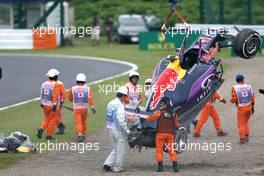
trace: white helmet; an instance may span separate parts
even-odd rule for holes
[[[119,87],[119,88],[117,92],[125,95],[128,95],[128,91],[127,87],[123,86]]]
[[[133,76],[140,76],[138,72],[136,71],[131,71],[129,75],[129,78]]]
[[[58,76],[59,75],[59,71],[56,69],[50,69],[46,75],[47,76],[53,78],[51,77]]]
[[[153,82],[152,81],[152,79],[146,79],[145,82],[145,84]]]
[[[78,73],[80,74],[77,74],[76,79],[76,81],[85,82],[86,80],[86,75],[82,73]]]

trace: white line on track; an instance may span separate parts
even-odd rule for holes
[[[63,57],[69,59],[76,59],[93,60],[102,61],[106,62],[115,63],[126,65],[131,67],[131,69],[122,73],[102,79],[88,83],[87,85],[92,85],[96,84],[109,80],[123,76],[129,74],[129,72],[133,71],[138,69],[137,65],[125,61],[121,61],[117,60],[104,58],[98,57],[83,56],[65,55],[45,55],[35,54],[37,55],[29,54],[22,54],[24,55],[18,54],[1,54],[1,56],[22,56],[39,57],[37,56],[53,58],[56,57],[62,58]],[[1,111],[18,106],[29,103],[31,102],[40,100],[40,97],[36,97],[38,98],[35,98],[18,103],[0,108],[0,112]],[[69,90],[68,88],[67,91]]]

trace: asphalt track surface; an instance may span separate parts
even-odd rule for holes
[[[66,88],[71,88],[69,87],[75,84],[75,75],[81,72],[87,74],[87,83],[93,82],[99,80],[125,72],[131,69],[131,66],[119,63],[115,63],[99,60],[94,60],[86,56],[87,59],[79,59],[73,56],[72,57],[54,56],[32,55],[0,55],[0,67],[2,67],[3,77],[0,81],[0,108],[8,106],[39,97],[41,84],[47,79],[46,75],[47,71],[51,68],[57,68],[60,72],[59,79],[64,83]]]

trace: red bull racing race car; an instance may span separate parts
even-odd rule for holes
[[[223,73],[223,68],[221,63],[221,59],[215,57],[218,51],[222,48],[231,46],[239,57],[246,59],[254,57],[260,48],[261,44],[261,38],[258,32],[251,29],[245,29],[241,30],[237,29],[237,35],[232,35],[228,33],[230,32],[223,29],[219,32],[201,34],[197,39],[189,48],[185,50],[185,46],[188,39],[188,34],[189,28],[186,22],[174,8],[172,8],[170,15],[175,12],[181,21],[186,25],[187,33],[184,39],[178,55],[171,55],[161,60],[157,65],[153,74],[151,88],[151,94],[145,108],[137,109],[138,110],[126,109],[127,113],[141,119],[141,123],[137,123],[130,128],[132,132],[128,139],[129,146],[133,148],[137,146],[140,150],[142,146],[149,147],[155,147],[155,137],[157,121],[152,122],[148,122],[143,118],[154,113],[159,107],[160,101],[162,97],[169,97],[170,99],[173,110],[179,116],[180,127],[175,133],[175,141],[178,145],[177,152],[182,152],[181,145],[187,143],[187,128],[196,117],[211,97],[217,91],[224,81],[222,77]]]

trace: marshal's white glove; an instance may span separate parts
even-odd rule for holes
[[[127,136],[128,135],[132,134],[131,133],[131,132],[128,128],[126,131]]]

